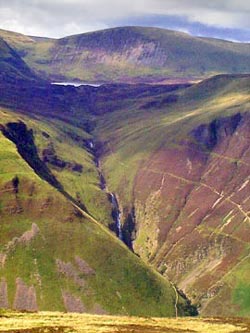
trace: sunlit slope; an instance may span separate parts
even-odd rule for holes
[[[109,81],[132,82],[159,81],[168,78],[177,79],[193,79],[202,78],[221,73],[248,73],[250,69],[249,65],[250,49],[249,44],[236,43],[214,39],[194,37],[184,33],[157,28],[137,27],[120,27],[71,36],[56,40],[52,39],[29,37],[14,33],[4,31],[0,31],[0,35],[15,48],[32,69],[53,79],[81,80],[105,82]]]
[[[169,276],[201,306],[203,313],[226,315],[249,314],[247,299],[242,299],[240,295],[248,288],[249,270],[249,201],[249,127],[250,85],[249,76],[218,76],[176,94],[175,101],[162,103],[161,107],[147,108],[141,106],[103,116],[100,120],[96,133],[106,145],[106,151],[101,162],[110,188],[118,194],[124,210],[124,228],[130,227],[130,236],[133,241],[134,250],[160,270],[164,275]],[[157,98],[167,101],[167,95]]]
[[[175,313],[176,294],[172,286],[167,281],[144,264],[102,226],[84,218],[79,210],[57,190],[35,174],[31,168],[19,155],[14,144],[1,134],[0,145],[0,210],[1,218],[0,293],[1,307],[10,307],[25,310],[53,310],[102,313],[170,316]],[[179,313],[184,313],[184,301],[179,297]],[[9,112],[4,109],[5,115]],[[26,124],[31,125],[32,120]],[[46,131],[52,130],[47,127]]]
[[[108,225],[112,222],[111,211],[111,206],[106,195],[100,188],[100,179],[95,165],[94,158],[88,149],[89,147],[88,143],[92,136],[83,130],[56,119],[48,119],[41,116],[31,117],[5,109],[1,109],[0,112],[2,125],[10,123],[17,124],[16,133],[16,140],[19,141],[23,140],[23,145],[27,147],[27,152],[33,148],[37,150],[38,157],[52,175],[56,178],[57,182],[55,186],[65,191],[81,205],[84,206],[89,213],[104,224]],[[34,147],[28,147],[25,138],[29,136],[29,131],[32,131],[33,143]],[[17,129],[20,122],[26,125],[26,129]]]
[[[187,333],[191,332],[198,333],[227,333],[248,332],[250,328],[249,320],[240,318],[235,319],[229,318],[180,318],[176,319],[166,318],[150,318],[118,316],[102,316],[78,314],[66,314],[50,312],[45,312],[34,314],[3,312],[0,323],[0,333],[9,329],[14,330],[19,330],[24,333],[39,333],[44,331],[51,333],[58,331],[65,333],[73,331],[77,333],[100,333],[105,332],[109,333],[114,332],[126,332],[143,333],[147,332],[154,333]]]

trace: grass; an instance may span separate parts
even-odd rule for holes
[[[171,223],[172,216],[180,205],[177,203],[184,198],[176,196],[171,202],[166,195],[158,198],[153,204],[150,200],[150,196],[159,189],[160,183],[153,184],[150,178],[154,176],[154,171],[147,170],[150,165],[154,165],[154,158],[159,151],[174,149],[176,155],[182,148],[182,142],[188,138],[191,131],[202,124],[208,124],[214,120],[234,115],[239,113],[243,114],[249,112],[250,102],[249,77],[221,77],[211,79],[179,92],[178,102],[172,105],[164,104],[161,108],[143,109],[139,103],[111,113],[105,114],[98,119],[94,134],[102,141],[107,143],[105,153],[102,159],[102,167],[110,190],[118,194],[120,201],[125,209],[136,206],[136,219],[139,230],[133,247],[146,260],[154,260],[153,256],[155,249],[158,260],[155,264],[159,269],[160,259],[163,264],[166,260],[179,262],[181,256],[185,256],[188,263],[188,255],[196,245],[191,242],[191,234],[186,238],[190,240],[187,247],[177,244],[176,257],[164,258],[164,245],[169,245],[166,239],[162,245],[154,236],[159,225]],[[235,271],[225,265],[219,274],[228,276],[220,282],[225,284],[216,297],[212,297],[204,308],[205,314],[223,314],[248,316],[249,312],[249,299],[248,295],[249,287],[249,277],[248,260],[242,268],[234,261]],[[242,226],[242,215],[233,223],[243,229],[225,234],[221,233],[221,227],[224,222],[219,212],[210,223],[218,225],[218,231],[214,228],[210,230],[207,221],[202,221],[201,226],[193,231],[199,233],[200,246],[208,246],[209,235],[214,232],[215,242],[220,236],[231,239],[235,248],[242,247],[238,259],[245,255],[246,251],[245,243],[241,241],[240,233],[246,233],[249,225]],[[204,285],[206,285],[205,277],[220,281],[215,269],[213,273],[204,273],[203,280],[198,278],[188,288],[189,295],[192,295],[192,287],[197,295],[206,293]],[[232,166],[237,162],[239,175],[244,165],[240,159],[232,157],[229,151],[225,156],[218,156]],[[183,228],[188,224],[188,217],[181,213],[180,218],[176,222],[173,229],[179,226]],[[139,193],[137,183],[142,175],[142,168],[145,168],[144,187],[140,186],[140,191],[149,193],[146,197]],[[173,190],[188,185],[183,178],[176,179]],[[156,171],[161,177],[167,167],[160,164]],[[200,260],[202,265],[207,266],[211,258],[216,256],[211,254],[210,258]],[[206,152],[211,159],[219,159],[215,152]],[[202,179],[192,183],[197,189],[201,182],[206,183],[206,179]],[[172,279],[177,278],[174,269]],[[185,245],[185,236],[181,241]],[[167,215],[160,215],[169,210]],[[158,96],[159,101],[165,97]],[[179,278],[184,278],[184,272]],[[171,208],[165,208],[171,204]],[[228,214],[227,209],[224,216]]]
[[[174,315],[175,293],[168,281],[154,271],[126,249],[123,244],[113,237],[99,225],[95,225],[78,214],[67,200],[57,191],[39,178],[18,154],[13,144],[2,137],[0,155],[1,167],[0,190],[4,190],[17,174],[20,181],[20,190],[17,196],[7,192],[0,200],[1,218],[4,222],[1,226],[1,244],[6,245],[15,236],[20,237],[35,221],[42,233],[26,246],[18,244],[8,256],[5,267],[0,272],[1,276],[7,279],[10,302],[13,303],[15,292],[15,279],[20,276],[27,285],[33,284],[37,291],[39,310],[64,310],[61,294],[62,289],[68,291],[73,295],[80,298],[88,312],[94,311],[94,307],[98,305],[108,313],[125,315],[166,316]],[[77,127],[55,119],[46,119],[38,115],[34,118],[4,109],[0,110],[2,124],[21,120],[33,131],[35,143],[41,159],[43,150],[52,144],[58,157],[64,160],[82,164],[84,172],[72,172],[49,165],[50,169],[67,192],[75,199],[79,196],[91,214],[99,221],[107,225],[110,220],[110,205],[105,195],[98,187],[99,178],[93,158],[86,148],[85,141],[93,137],[106,144],[102,165],[110,191],[117,193],[123,208],[131,208],[135,198],[134,187],[138,170],[144,162],[151,159],[153,154],[160,149],[177,146],[195,126],[212,121],[216,117],[221,117],[247,111],[249,107],[248,80],[244,78],[236,79],[217,78],[179,92],[178,102],[173,104],[164,104],[159,108],[143,109],[143,100],[127,102],[117,111],[94,117],[97,125],[91,134]],[[95,270],[96,274],[86,278],[87,288],[83,290],[71,279],[59,274],[55,264],[57,258],[73,265],[76,270],[75,256],[80,256]],[[183,313],[184,301],[180,298],[179,311]],[[153,234],[154,227],[152,222],[146,234]],[[19,204],[23,211],[15,214],[15,210]],[[42,288],[36,278],[38,273],[42,282]],[[167,95],[158,95],[158,99],[163,100]],[[146,237],[142,233],[141,246]],[[239,284],[239,296],[243,285]],[[234,303],[240,302],[236,295]],[[30,194],[33,187],[35,195]],[[242,304],[247,304],[247,298]],[[18,229],[19,224],[24,227]],[[153,249],[148,249],[149,254]]]
[[[249,78],[235,79],[229,79],[221,77],[193,87],[186,89],[180,93],[179,103],[158,109],[145,110],[136,108],[136,104],[124,111],[123,109],[103,116],[98,119],[97,126],[94,133],[102,141],[107,143],[108,152],[103,160],[103,168],[112,191],[124,193],[121,198],[127,202],[131,201],[135,176],[141,162],[148,159],[152,153],[160,148],[166,147],[179,142],[186,137],[191,130],[203,123],[209,123],[215,118],[229,116],[239,112],[243,113],[249,110],[250,101],[248,85],[249,85]]]
[[[214,318],[199,318],[195,319],[187,318],[170,319],[164,318],[150,318],[136,317],[98,316],[83,314],[68,314],[56,312],[27,313],[3,312],[0,322],[0,333],[4,332],[37,333],[43,332],[52,333],[56,332],[69,333],[82,333],[86,332],[91,333],[109,333],[113,332],[136,333],[195,333],[226,333],[247,332],[250,328],[250,323],[248,319]]]
[[[54,78],[60,76],[69,80],[76,79],[84,81],[121,81],[125,79],[131,81],[138,79],[142,81],[155,79],[161,80],[167,78],[203,78],[221,73],[249,73],[249,45],[205,38],[197,38],[183,33],[154,28],[127,27],[123,28],[110,29],[97,32],[67,37],[59,40],[49,39],[35,39],[19,34],[1,30],[0,35],[17,50],[30,67],[37,71]],[[121,44],[120,40],[126,40],[125,46]]]
[[[16,290],[16,277],[20,278],[29,286],[33,285],[36,291],[39,310],[64,310],[62,295],[62,290],[68,291],[72,296],[80,298],[87,312],[93,312],[97,306],[106,312],[113,314],[170,316],[174,315],[175,293],[169,282],[144,263],[104,228],[82,217],[65,198],[62,194],[38,177],[18,153],[13,143],[8,140],[1,133],[0,142],[0,159],[1,163],[0,184],[1,229],[0,236],[1,251],[8,255],[5,264],[0,271],[0,278],[7,280],[9,305],[12,306]],[[47,131],[59,152],[62,148],[63,142],[63,134],[56,126],[13,113],[1,109],[3,123],[20,119],[26,122],[28,128],[33,128],[36,141],[38,147],[43,147],[44,139],[40,131]],[[95,272],[94,276],[85,277],[85,288],[80,287],[75,280],[59,273],[56,267],[56,260],[59,259],[66,263],[71,263],[76,271],[75,257],[78,256],[87,262]],[[25,231],[30,230],[32,223],[36,223],[40,231],[38,235],[28,243],[18,241],[10,249],[8,245],[15,237],[21,237]],[[6,191],[11,185],[14,177],[18,177],[19,185],[17,194],[12,190]],[[179,313],[184,314],[185,301],[179,297]],[[74,176],[70,181],[65,175],[59,179],[64,179],[63,185],[67,188],[67,181],[73,183]],[[77,151],[81,148],[71,146],[71,152]],[[88,153],[83,151],[83,158],[89,159]],[[85,178],[81,187],[88,186]],[[39,130],[38,124],[42,125]]]
[[[40,157],[42,160],[42,151],[52,144],[58,157],[63,160],[67,161],[80,163],[83,167],[82,172],[73,172],[65,168],[61,169],[49,164],[49,168],[63,186],[65,190],[74,198],[81,201],[86,207],[89,212],[104,224],[108,226],[112,221],[110,204],[105,193],[99,189],[99,176],[94,161],[93,156],[89,153],[84,145],[84,141],[92,137],[83,130],[61,121],[57,120],[48,120],[42,117],[36,117],[36,119],[5,109],[0,109],[2,123],[4,124],[21,120],[27,125],[28,129],[32,128],[36,145]],[[3,154],[0,158],[7,160]]]

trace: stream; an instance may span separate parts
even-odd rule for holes
[[[123,233],[121,220],[122,218],[122,213],[119,206],[119,202],[117,197],[116,194],[109,191],[107,186],[106,181],[101,169],[99,160],[97,156],[96,155],[96,149],[95,144],[93,140],[88,140],[87,142],[89,150],[90,150],[95,158],[95,164],[97,168],[99,174],[100,182],[100,187],[107,195],[112,206],[112,215],[111,213],[114,222],[117,235],[118,238],[122,241],[123,241]]]

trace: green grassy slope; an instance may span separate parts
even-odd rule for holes
[[[17,152],[15,145],[1,134],[0,141],[0,205],[1,225],[0,240],[1,266],[0,270],[1,292],[1,303],[7,297],[1,286],[7,286],[8,302],[9,307],[17,306],[27,310],[65,310],[89,312],[163,316],[174,315],[175,291],[167,281],[143,263],[101,225],[87,219],[60,193],[36,174]],[[43,144],[35,121],[1,108],[1,121],[2,127],[11,120],[21,119],[26,122],[27,127],[33,129],[38,147]],[[60,134],[57,128],[39,119],[40,131],[46,132],[52,137]],[[185,303],[179,296],[180,313],[184,313],[180,306]],[[88,159],[87,153],[82,152],[85,165]],[[76,152],[80,147],[75,147]]]
[[[28,129],[32,129],[34,140],[40,159],[45,162],[48,168],[63,187],[66,192],[70,194],[73,198],[83,204],[90,214],[107,226],[112,222],[111,213],[111,206],[105,193],[100,189],[99,182],[99,176],[92,155],[87,149],[86,140],[90,140],[91,136],[83,130],[66,123],[59,120],[45,118],[37,116],[35,118],[12,112],[8,110],[7,112],[1,111],[1,119],[6,124],[12,122],[17,123],[20,121],[26,124]],[[51,159],[45,160],[45,151],[51,151]],[[74,171],[74,166],[79,164],[80,168]],[[56,158],[59,162],[55,163]],[[60,163],[68,163],[65,165]]]
[[[144,105],[142,101],[132,104],[125,112],[122,108],[112,113],[101,115],[98,120],[94,135],[107,144],[107,154],[103,158],[103,167],[113,185],[114,189],[118,189],[118,185],[122,183],[122,178],[126,177],[133,178],[141,161],[150,157],[153,152],[162,147],[167,147],[171,141],[179,141],[184,138],[193,129],[203,123],[207,123],[218,117],[223,116],[232,115],[238,112],[247,112],[249,104],[249,76],[217,76],[193,86],[175,93],[178,98],[177,103],[172,103],[164,102],[168,96],[173,94],[171,93],[157,96],[155,100],[163,101],[162,107],[143,108]],[[131,200],[132,192],[128,192],[128,199]],[[127,190],[122,187],[125,192]]]
[[[1,38],[0,39],[0,79],[5,81],[7,83],[12,82],[10,83],[20,82],[23,80],[35,80],[37,79],[35,75],[26,64],[16,53],[13,49],[11,49],[7,43]]]
[[[15,48],[31,68],[53,79],[79,80],[84,81],[133,81],[157,81],[167,79],[194,79],[206,77],[221,73],[246,73],[250,71],[249,64],[249,56],[250,48],[249,44],[243,44],[213,39],[194,37],[187,34],[158,28],[128,27],[121,27],[66,37],[58,40],[32,38],[5,31],[0,31],[0,36],[6,39],[11,46]]]
[[[110,190],[118,194],[124,213],[124,222],[127,227],[129,213],[134,215],[135,229],[132,234],[134,249],[146,260],[154,264],[160,271],[169,276],[197,302],[201,304],[202,313],[216,315],[245,315],[249,314],[247,297],[241,297],[243,290],[248,291],[249,240],[246,236],[249,231],[249,202],[248,198],[249,150],[248,134],[249,128],[250,85],[249,76],[218,76],[176,93],[175,103],[169,103],[167,94],[157,96],[160,107],[146,107],[140,101],[129,108],[101,116],[98,121],[95,133],[107,146],[102,159],[102,167]]]
[[[96,156],[101,156],[101,165],[109,190],[116,194],[122,214],[123,234],[127,241],[133,241],[135,251],[167,277],[168,276],[196,302],[201,305],[202,312],[206,314],[249,314],[248,298],[240,296],[248,290],[249,242],[249,195],[249,75],[220,75],[204,81],[196,85],[173,90],[158,86],[154,87],[118,85],[106,85],[98,89],[89,87],[75,88],[53,87],[47,84],[31,85],[29,79],[18,90],[0,80],[5,89],[1,94],[1,104],[11,106],[13,110],[1,109],[2,132],[18,146],[19,152],[39,174],[39,179],[17,154],[12,155],[8,140],[3,138],[1,213],[3,217],[2,249],[0,255],[3,277],[0,281],[0,301],[6,305],[6,280],[9,293],[8,300],[10,304],[30,310],[38,306],[45,310],[51,303],[51,295],[57,300],[55,308],[82,311],[166,315],[174,312],[175,292],[162,277],[145,273],[149,269],[123,247],[128,258],[112,246],[120,243],[94,220],[107,225],[111,222],[111,206],[105,193],[100,190],[98,172],[94,160]],[[90,214],[89,221],[80,223],[82,212],[66,200],[76,203]],[[89,138],[96,142],[96,150],[89,149]],[[130,274],[130,258],[134,258],[135,263]],[[60,280],[60,289],[54,286],[56,278]],[[172,303],[169,309],[164,307],[170,298]],[[110,268],[114,266],[119,269],[115,272]],[[19,107],[22,113],[13,112]],[[131,304],[132,295],[137,300]],[[129,296],[124,292],[131,289]],[[146,301],[149,305],[143,308]]]

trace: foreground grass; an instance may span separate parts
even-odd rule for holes
[[[0,315],[0,333],[6,332],[25,333],[37,333],[45,332],[50,333],[59,332],[63,333],[80,332],[96,333],[101,332],[147,333],[168,333],[203,332],[223,333],[250,332],[250,321],[245,319],[215,318],[180,318],[176,319],[170,318],[154,318],[132,317],[103,316],[82,314],[53,312],[27,313],[8,312]]]

